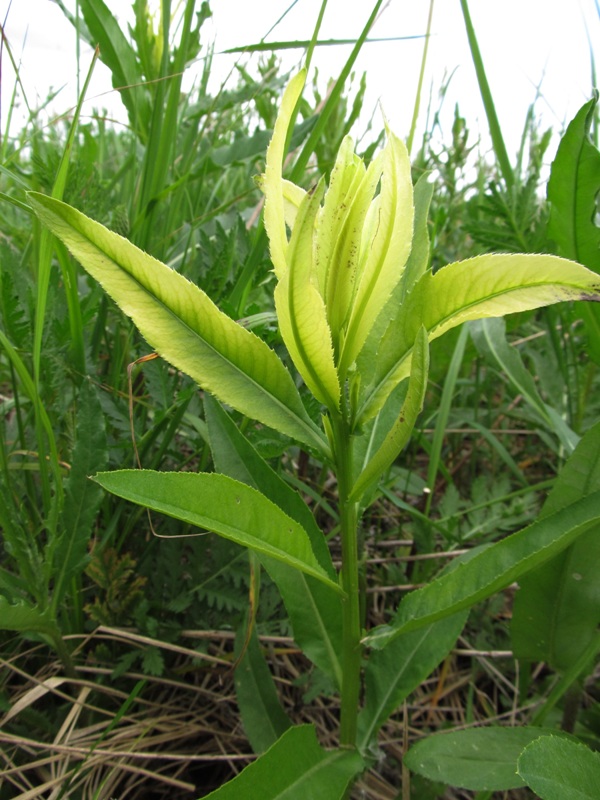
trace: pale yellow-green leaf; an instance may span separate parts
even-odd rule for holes
[[[396,385],[409,374],[412,347],[418,328],[424,324],[430,341],[467,320],[501,316],[569,300],[585,300],[600,301],[600,277],[577,263],[549,255],[489,254],[450,264],[434,274],[428,272],[421,277],[402,305],[383,338],[377,357],[377,371],[374,381],[363,391],[358,418],[362,424],[376,414]]]
[[[356,288],[360,280],[359,267],[359,257],[364,226],[368,211],[381,177],[383,159],[380,153],[371,163],[359,182],[353,181],[344,200],[344,204],[348,210],[339,229],[335,234],[335,241],[328,270],[326,302],[335,347],[346,333],[342,330],[350,315]]]
[[[306,190],[290,181],[283,179],[282,186],[284,202],[284,212],[286,225],[291,229],[293,228],[300,205],[306,194]]]
[[[322,195],[324,183],[320,183],[315,192],[306,195],[298,211],[287,255],[288,268],[275,288],[275,301],[281,334],[292,359],[307,385],[317,399],[332,411],[339,409],[340,387],[334,362],[331,335],[327,320],[324,302],[311,278],[313,270],[313,238],[314,222]]]
[[[199,385],[242,413],[305,443],[322,449],[324,445],[322,434],[308,416],[291,377],[278,357],[263,341],[220,311],[205,293],[181,275],[137,248],[125,239],[67,205],[42,195],[31,193],[29,197],[33,209],[43,222],[65,245],[133,321],[150,344],[164,359],[192,377]]]
[[[264,222],[270,245],[270,255],[278,280],[282,277],[287,267],[286,257],[288,245],[285,223],[285,206],[282,182],[282,167],[288,130],[293,112],[304,85],[306,73],[303,69],[291,80],[286,88],[274,128],[273,135],[267,151],[265,171],[262,181],[262,189],[265,195]]]
[[[325,299],[332,254],[340,231],[349,212],[353,187],[359,185],[366,171],[363,162],[354,154],[354,142],[348,134],[342,141],[330,177],[329,186],[325,195],[324,202],[317,218],[317,225],[315,255],[315,272],[320,293]]]
[[[342,374],[351,366],[357,357],[378,315],[401,278],[412,244],[414,210],[410,163],[406,145],[387,128],[387,142],[383,152],[383,170],[380,195],[376,219],[371,217],[364,233],[375,231],[371,241],[366,241],[363,246],[364,260],[360,265],[358,286],[346,332],[343,351],[340,362],[340,369]]]

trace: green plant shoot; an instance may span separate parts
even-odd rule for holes
[[[328,463],[336,476],[343,563],[337,575],[323,541],[318,544],[293,510],[260,487],[250,487],[233,475],[171,474],[125,470],[97,475],[95,480],[114,494],[224,535],[280,566],[271,574],[297,618],[310,611],[322,624],[311,631],[312,640],[322,641],[320,667],[336,659],[330,670],[341,695],[340,746],[351,751],[360,744],[360,759],[328,758],[313,744],[306,750],[303,770],[316,766],[332,789],[330,797],[342,797],[347,786],[368,762],[378,730],[388,716],[449,651],[460,632],[468,608],[568,546],[600,518],[597,498],[586,498],[507,539],[401,603],[395,619],[379,631],[363,631],[358,534],[361,516],[374,488],[407,443],[425,399],[431,340],[467,320],[494,317],[568,300],[600,300],[600,277],[577,263],[549,255],[486,255],[451,264],[432,274],[422,206],[414,203],[409,157],[405,144],[386,126],[387,142],[368,166],[355,153],[351,137],[344,138],[327,186],[323,178],[309,192],[284,179],[282,169],[290,125],[306,79],[303,71],[290,81],[275,125],[260,186],[265,196],[264,222],[277,283],[274,298],[280,332],[296,370],[323,410],[321,425],[310,416],[292,376],[272,349],[220,311],[201,289],[116,234],[58,200],[30,193],[32,209],[137,325],[151,346],[165,359],[225,404],[291,438]],[[289,742],[306,736],[286,732],[264,756],[248,768],[246,784],[256,776],[262,797],[297,797],[292,770],[268,770],[266,765],[295,758]],[[359,718],[364,648],[371,641],[374,646],[366,670],[364,707]],[[342,644],[339,654],[330,646],[339,634]],[[303,575],[303,583],[292,585],[291,573]],[[407,384],[404,394],[395,391],[404,380]]]

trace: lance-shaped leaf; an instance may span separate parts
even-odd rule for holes
[[[381,189],[372,240],[364,242],[366,259],[360,266],[358,287],[347,326],[340,366],[342,371],[350,367],[358,355],[383,307],[401,278],[411,247],[413,235],[413,191],[409,156],[404,144],[386,125],[387,143],[383,153]]]
[[[122,498],[220,535],[257,552],[274,558],[322,581],[337,592],[343,593],[337,583],[329,578],[314,556],[307,533],[303,527],[257,490],[227,476],[213,473],[167,473],[148,470],[120,470],[111,472],[100,473],[93,478],[107,490]]]
[[[430,341],[467,320],[501,316],[568,300],[585,300],[600,301],[600,277],[579,264],[551,255],[516,255],[490,254],[447,265],[434,274],[427,272],[421,277],[402,305],[383,338],[377,358],[377,372],[374,380],[362,395],[358,417],[359,424],[365,422],[377,413],[394,387],[409,374],[413,343],[420,325],[425,326]]]
[[[547,191],[550,210],[548,225],[548,235],[556,244],[558,253],[562,256],[576,260],[600,274],[600,229],[596,222],[598,193],[600,185],[600,153],[590,138],[590,130],[596,116],[597,94],[582,107],[571,122],[562,138],[552,165]],[[600,365],[600,307],[585,306],[580,310],[588,335],[588,344],[590,355],[596,363]]]
[[[310,510],[297,492],[293,489],[269,466],[237,428],[229,416],[214,399],[207,396],[204,400],[205,415],[216,469],[259,490],[299,523],[308,533],[313,551],[319,563],[331,578],[335,580],[335,572],[325,539]],[[341,597],[327,585],[281,562],[263,555],[259,558],[279,589],[291,622],[295,639],[305,655],[340,687],[342,678],[340,658],[342,638]]]
[[[149,343],[166,360],[190,376],[204,388],[242,413],[308,445],[323,449],[324,440],[316,425],[308,417],[292,379],[277,355],[260,339],[220,311],[204,292],[181,275],[137,248],[125,239],[67,205],[40,194],[30,193],[29,198],[35,212],[136,324]]]
[[[469,612],[465,611],[418,630],[400,636],[384,649],[371,652],[365,670],[365,703],[358,719],[358,735],[357,746],[362,753],[376,745],[376,733],[389,717],[399,706],[433,671],[448,654],[463,629]]]
[[[285,222],[286,221],[284,195],[282,183],[282,167],[289,124],[295,107],[303,88],[307,72],[303,69],[288,83],[283,96],[279,113],[277,117],[271,141],[267,150],[265,173],[261,180],[261,188],[265,194],[264,223],[269,239],[271,260],[278,280],[284,275],[287,269],[286,257],[288,245]]]
[[[360,259],[364,230],[376,189],[381,177],[383,162],[382,153],[373,160],[367,170],[357,157],[352,153],[348,166],[342,180],[346,188],[342,206],[345,210],[338,229],[332,228],[333,245],[327,271],[326,286],[326,302],[329,319],[336,347],[340,347],[342,329],[348,322],[362,269]],[[326,231],[323,239],[328,236]],[[326,243],[322,239],[320,244]]]
[[[323,192],[323,182],[314,191],[306,195],[300,205],[286,256],[288,267],[281,277],[275,289],[275,304],[282,336],[296,367],[314,396],[330,410],[335,412],[339,408],[340,388],[334,361],[331,335],[323,299],[312,281],[313,267],[313,236],[314,222]]]
[[[365,466],[358,477],[349,497],[349,501],[359,501],[364,493],[392,464],[409,440],[417,418],[423,406],[427,385],[429,362],[429,350],[427,336],[425,329],[421,328],[417,335],[413,351],[412,368],[407,393],[399,415],[396,421],[381,445]]]
[[[560,142],[552,168],[547,191],[550,204],[550,214],[548,224],[548,234],[557,244],[559,253],[566,257],[575,259],[600,273],[600,230],[594,221],[597,213],[597,198],[600,185],[600,153],[590,139],[590,129],[594,121],[597,95],[582,107],[569,125]]]
[[[359,185],[365,174],[364,162],[356,156],[352,137],[348,135],[342,141],[330,176],[328,188],[317,221],[315,245],[315,271],[319,290],[324,298],[326,297],[332,255],[345,220],[349,212],[353,188]]]
[[[547,662],[555,669],[565,672],[578,662],[595,636],[600,622],[600,585],[598,579],[600,568],[600,525],[581,535],[565,552],[523,577],[515,599],[511,623],[511,633],[514,653],[517,658]],[[558,477],[539,515],[545,517],[591,492],[600,490],[600,422],[597,422],[584,436]]]
[[[404,598],[393,621],[388,625],[377,627],[366,639],[367,644],[377,649],[382,648],[402,632],[414,630],[469,607],[503,589],[529,571],[561,552],[583,534],[598,524],[600,520],[600,491],[576,502],[479,552],[467,561],[458,564],[455,570],[438,578],[423,588],[412,592]]]
[[[351,749],[323,750],[318,743],[313,725],[304,725],[290,729],[261,757],[249,765],[230,782],[206,796],[205,800],[272,800],[342,800],[350,783],[364,768],[364,763],[356,751]]]

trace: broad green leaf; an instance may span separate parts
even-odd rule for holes
[[[357,752],[351,749],[324,751],[318,743],[313,725],[305,725],[289,729],[262,757],[249,765],[235,778],[219,789],[206,796],[206,800],[290,800],[343,800],[347,788],[352,781],[364,768],[364,764]]]
[[[429,351],[426,331],[422,328],[417,335],[412,362],[412,369],[407,392],[401,411],[395,423],[379,448],[371,458],[358,477],[349,497],[349,501],[359,501],[367,489],[380,478],[383,473],[390,467],[409,440],[418,416],[423,406],[427,385],[429,362]]]
[[[216,469],[259,490],[306,530],[314,553],[320,565],[333,581],[337,578],[323,533],[318,527],[310,510],[297,492],[288,485],[261,457],[250,443],[239,431],[229,416],[212,397],[204,396],[205,415]],[[291,622],[295,639],[305,655],[340,687],[342,677],[340,659],[342,636],[341,606],[339,595],[325,584],[279,561],[262,555],[260,560],[278,587]]]
[[[261,188],[265,194],[264,223],[269,239],[271,258],[277,278],[281,279],[287,269],[287,262],[286,258],[288,246],[285,223],[284,197],[282,183],[282,173],[288,129],[296,104],[302,92],[307,73],[303,69],[289,82],[284,93],[274,128],[273,135],[267,151],[265,170],[261,183]]]
[[[257,490],[226,476],[212,473],[167,473],[148,470],[120,470],[98,474],[93,478],[105,489],[122,498],[220,535],[255,551],[275,558],[324,582],[338,593],[342,592],[338,585],[328,577],[314,556],[307,533],[301,526]]]
[[[272,746],[292,724],[281,706],[269,668],[261,650],[255,630],[254,629],[243,657],[235,671],[235,684],[237,700],[246,734],[255,753],[262,753]]]
[[[597,212],[597,197],[600,184],[600,153],[590,139],[590,130],[594,120],[597,96],[583,106],[569,125],[560,142],[552,167],[547,189],[547,195],[550,206],[550,214],[548,224],[548,236],[555,241],[560,255],[580,262],[600,273],[600,229],[594,222]]]
[[[381,310],[401,278],[411,247],[413,236],[413,192],[410,163],[407,149],[403,142],[386,126],[387,143],[383,151],[381,190],[373,239],[361,243],[365,250],[365,259],[359,270],[360,277],[356,295],[353,301],[341,358],[341,370],[349,368],[355,361],[367,338]]]
[[[581,535],[592,529],[600,523],[600,492],[596,492],[567,506],[559,511],[488,547],[465,562],[459,564],[455,570],[438,578],[423,588],[412,592],[404,598],[393,621],[388,625],[377,627],[366,639],[367,645],[380,649],[402,632],[416,629],[473,605],[499,591],[518,579],[528,571],[542,564],[565,549]]]
[[[470,328],[470,334],[479,352],[507,375],[519,393],[549,429],[556,435],[568,454],[572,453],[579,439],[577,435],[562,418],[555,409],[545,403],[540,395],[533,377],[525,366],[517,349],[509,345],[506,339],[506,325],[503,319],[493,318],[473,321]]]
[[[339,408],[340,396],[340,386],[334,361],[332,341],[324,301],[312,281],[313,267],[313,236],[314,222],[322,195],[323,185],[321,182],[316,190],[306,195],[300,205],[286,256],[288,267],[280,279],[275,290],[275,303],[282,337],[296,367],[314,396],[333,413]]]
[[[518,774],[529,787],[543,800],[597,800],[600,786],[600,754],[591,750],[586,745],[557,736],[548,735],[539,737],[524,749],[518,761]]]
[[[421,629],[400,636],[382,650],[371,651],[365,671],[365,703],[358,720],[358,749],[364,753],[374,743],[377,732],[388,718],[400,705],[433,671],[446,656],[454,645],[464,626],[468,613],[465,611]]]
[[[600,277],[578,264],[554,256],[542,255],[502,255],[493,254],[480,256],[445,266],[434,274],[427,272],[421,277],[399,309],[382,340],[377,359],[377,373],[371,385],[364,390],[358,419],[361,424],[376,414],[395,385],[409,374],[412,348],[418,329],[424,324],[430,341],[467,320],[501,316],[568,300],[587,300],[600,301]]]
[[[436,734],[421,740],[411,747],[404,757],[404,763],[411,770],[433,781],[440,781],[449,785],[474,791],[505,791],[523,786],[524,782],[516,772],[518,759],[524,748],[547,731],[543,728],[529,727],[482,727],[466,730]]]
[[[548,662],[554,669],[565,671],[575,664],[593,639],[600,621],[600,524],[578,538],[567,550],[526,575],[519,582],[520,588],[515,597],[511,625],[511,633],[515,657],[523,659]],[[541,511],[540,518],[544,518],[590,493],[600,491],[600,422],[586,433],[562,470]]]
[[[324,445],[322,434],[307,415],[291,377],[275,353],[260,339],[220,311],[204,292],[181,275],[137,248],[129,242],[65,204],[33,192],[29,196],[32,207],[40,218],[134,321],[151,346],[166,360],[189,375],[205,389],[244,414],[322,451]]]

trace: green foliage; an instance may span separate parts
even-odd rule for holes
[[[157,644],[97,647],[118,679],[135,667],[159,677],[175,667],[158,643],[176,641],[182,629],[242,627],[250,601],[254,629],[291,633],[313,671],[297,684],[340,694],[342,749],[322,749],[311,727],[290,727],[254,632],[236,670],[236,687],[242,719],[254,751],[265,754],[214,796],[341,797],[378,755],[377,733],[453,648],[471,607],[490,596],[520,579],[513,623],[516,655],[544,660],[562,673],[537,715],[564,704],[564,722],[597,653],[594,532],[599,522],[595,464],[598,377],[585,352],[597,356],[598,329],[591,303],[534,318],[532,309],[561,300],[597,299],[596,237],[597,152],[588,138],[596,101],[585,104],[560,144],[545,204],[538,189],[551,133],[538,131],[531,109],[516,166],[508,158],[466,2],[462,6],[498,163],[476,162],[467,122],[456,108],[451,142],[434,152],[429,130],[413,168],[414,188],[403,142],[390,131],[363,147],[364,166],[349,136],[363,107],[366,78],[362,76],[353,100],[347,94],[354,63],[382,1],[376,3],[338,79],[322,94],[315,74],[310,100],[296,78],[280,103],[286,80],[274,55],[237,66],[237,84],[209,94],[212,51],[202,42],[210,5],[187,0],[170,16],[168,3],[153,17],[145,0],[134,0],[135,25],[123,32],[105,3],[88,1],[74,23],[83,37],[96,44],[128,111],[130,129],[115,130],[100,117],[42,130],[33,118],[19,147],[4,144],[0,289],[0,473],[0,627],[50,644],[73,675],[72,657],[63,634],[81,634],[93,625],[133,625]],[[556,792],[558,756],[537,728],[517,727],[437,735],[411,748],[404,764],[429,779],[482,790],[524,786]],[[456,545],[484,544],[437,577],[434,559],[376,567],[372,573],[398,583],[430,582],[372,620],[365,588],[366,531],[373,540],[413,535],[412,554],[451,557]],[[143,361],[149,350],[130,323],[71,258],[67,246],[126,312],[165,360]],[[181,94],[181,74],[202,53],[206,67],[190,94]],[[537,493],[573,449],[537,522]],[[253,180],[270,141],[265,174],[257,183],[267,197],[264,224],[257,217],[259,194]],[[477,610],[477,641],[504,635]],[[244,544],[264,568],[258,611],[257,582]],[[591,709],[579,724],[591,740],[599,732]],[[29,190],[32,208],[59,240],[42,230],[21,199]],[[580,748],[572,759],[592,776],[596,766]],[[423,404],[433,409],[420,432],[409,442]],[[436,787],[414,778],[417,796],[438,796]],[[122,497],[171,516],[149,518]],[[324,537],[343,548],[339,572]],[[283,180],[282,162],[289,149],[299,156]],[[107,497],[87,476],[97,474],[115,496]],[[521,311],[509,328],[492,317]],[[439,337],[467,319],[473,321],[456,336]],[[521,426],[522,437],[506,438],[506,423]],[[143,470],[132,470],[132,434]],[[551,241],[558,256],[585,262],[595,273],[549,253]],[[488,743],[472,759],[472,741]],[[306,53],[308,66],[320,22]],[[194,381],[207,391],[201,403]]]

